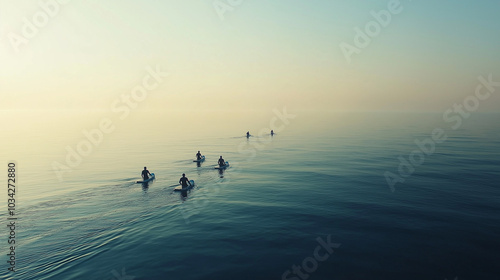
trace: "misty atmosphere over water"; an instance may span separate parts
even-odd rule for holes
[[[500,72],[499,1],[422,1],[400,0],[346,1],[315,1],[211,0],[204,1],[52,0],[0,0],[0,156],[3,168],[0,174],[4,187],[0,201],[0,255],[0,279],[13,280],[105,279],[109,280],[168,279],[204,280],[215,279],[348,280],[382,279],[437,280],[498,279],[500,176]]]

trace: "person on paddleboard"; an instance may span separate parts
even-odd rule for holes
[[[197,154],[196,153],[197,160],[201,160],[201,156],[202,156],[199,150]]]
[[[144,167],[144,170],[143,170],[141,175],[143,179],[144,180],[150,179],[149,178],[148,174],[151,175],[151,174],[147,169],[147,167]]]
[[[219,166],[221,167],[225,165],[225,161],[222,157],[221,155],[218,161]]]
[[[272,129],[271,131],[271,136],[275,135],[274,134],[274,131]]]
[[[247,138],[251,136],[250,135],[249,131],[247,131],[246,136]]]
[[[188,185],[191,186],[192,186],[192,185],[188,178],[184,176],[186,175],[183,172],[182,176],[179,181],[179,184],[181,184],[183,189],[188,187]]]

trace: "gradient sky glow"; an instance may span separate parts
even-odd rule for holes
[[[285,106],[299,110],[368,111],[443,111],[474,93],[478,76],[491,74],[500,82],[500,38],[499,1],[400,1],[404,11],[393,16],[391,21],[360,54],[354,55],[349,65],[338,45],[343,42],[353,44],[355,26],[362,28],[372,19],[370,12],[386,9],[388,1],[297,1],[282,1],[245,0],[221,19],[214,8],[212,0],[166,1],[73,0],[61,6],[59,12],[16,52],[9,40],[9,33],[22,34],[23,18],[31,20],[34,14],[42,10],[38,0],[0,0],[0,110],[18,109],[23,110],[109,110],[112,102],[138,85],[146,74],[146,68],[158,65],[171,74],[158,89],[152,91],[141,105],[141,110],[268,110]],[[481,103],[480,111],[500,111],[500,96],[492,96],[487,102]]]

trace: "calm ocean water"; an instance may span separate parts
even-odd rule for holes
[[[455,131],[437,114],[340,114],[317,117],[300,114],[274,136],[242,137],[247,130],[255,134],[262,128],[268,127],[272,114],[249,120],[243,116],[236,120],[220,115],[185,121],[163,115],[132,118],[122,123],[115,122],[116,129],[110,133],[59,181],[52,168],[53,161],[65,164],[66,146],[75,147],[84,139],[81,130],[96,128],[101,117],[71,115],[48,120],[41,115],[25,120],[10,112],[9,136],[1,141],[3,162],[16,159],[18,170],[17,273],[8,273],[6,264],[7,244],[3,242],[1,279],[319,279],[499,279],[498,256],[500,245],[500,125],[498,114],[475,114]],[[391,191],[384,177],[386,170],[398,175],[399,157],[407,158],[417,147],[414,141],[429,138],[434,128],[443,128],[449,139],[436,145],[434,153],[425,157],[423,163]],[[171,192],[183,172],[197,183],[196,188],[184,195]],[[136,183],[144,165],[158,178],[146,188]],[[221,154],[232,166],[221,174],[212,168]],[[208,159],[199,167],[192,161],[198,149]],[[4,198],[0,219],[6,221]],[[8,233],[4,227],[1,233],[5,242]]]

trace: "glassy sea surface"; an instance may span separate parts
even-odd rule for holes
[[[2,228],[2,279],[375,279],[499,279],[498,257],[500,245],[500,114],[476,113],[461,123],[445,122],[440,114],[356,113],[328,114],[294,113],[294,118],[284,119],[282,115],[270,112],[259,115],[207,113],[197,115],[140,113],[125,120],[110,117],[112,131],[101,136],[95,131],[107,114],[64,113],[48,115],[43,113],[1,112],[5,130],[1,142],[4,181],[7,182],[7,163],[13,160],[17,167],[16,218],[16,273],[7,272],[7,227]],[[172,192],[183,172],[197,184],[187,193]],[[146,186],[136,183],[144,166],[157,175],[156,180]],[[222,174],[213,168],[221,155],[231,164]],[[7,221],[7,191],[4,187],[0,219]],[[433,129],[442,129],[444,141],[430,143]],[[199,149],[207,158],[199,167],[192,161]],[[399,181],[391,188],[385,174],[390,174]],[[426,154],[420,151],[416,142],[425,143]],[[277,135],[269,136],[269,129],[273,124]],[[53,166],[63,167],[59,177]],[[94,144],[88,140],[84,132],[93,136]],[[248,130],[253,136],[247,139],[244,135]]]

